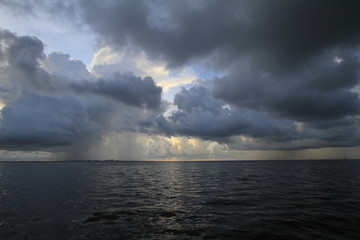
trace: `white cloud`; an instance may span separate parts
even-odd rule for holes
[[[168,69],[165,62],[153,61],[147,57],[145,53],[141,51],[135,51],[129,47],[124,48],[120,51],[116,51],[108,47],[103,47],[94,54],[91,65],[92,71],[93,74],[98,77],[102,77],[105,75],[112,74],[115,72],[132,72],[136,75],[141,77],[150,76],[154,79],[157,84],[163,88],[164,92],[168,91],[170,88],[185,84],[188,84],[198,78],[195,72],[189,67],[184,67],[180,69]]]

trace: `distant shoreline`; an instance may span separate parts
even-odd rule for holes
[[[243,160],[235,159],[175,159],[177,160],[171,159],[162,159],[128,160],[73,160],[1,160],[0,163],[111,163],[118,162],[116,163],[123,162],[121,163],[130,162],[252,162],[257,161],[255,162],[264,161],[268,162],[271,161],[327,161],[356,161],[360,160],[360,159],[351,159],[347,158],[345,159],[247,159]]]

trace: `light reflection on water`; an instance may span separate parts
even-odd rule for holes
[[[360,161],[265,161],[263,162],[133,162],[17,163],[0,163],[0,239],[189,239],[358,239],[359,234],[358,225],[360,221]]]

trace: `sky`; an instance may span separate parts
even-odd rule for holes
[[[360,85],[359,81],[360,53],[360,1],[266,0],[251,1],[247,0],[230,1],[210,0],[125,0],[121,1],[75,0],[68,1],[0,0],[0,160],[102,160],[106,159],[129,160],[165,159],[174,160],[209,159],[213,160],[232,159],[248,160],[257,159],[327,159],[360,158]]]

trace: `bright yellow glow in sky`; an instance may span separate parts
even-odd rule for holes
[[[0,101],[0,119],[2,119],[2,115],[1,110],[6,106],[5,103],[4,103]]]
[[[181,138],[179,137],[172,137],[171,136],[170,141],[173,147],[177,149],[180,152],[182,152],[183,148],[182,141],[181,143]]]
[[[164,62],[154,61],[149,59],[144,52],[133,52],[126,48],[121,51],[115,51],[108,47],[104,47],[94,54],[90,68],[93,69],[97,65],[121,64],[116,66],[120,68],[122,67],[125,69],[117,69],[120,71],[128,71],[132,72],[136,75],[143,77],[150,76],[156,81],[158,85],[162,87],[165,92],[171,88],[183,84],[188,84],[192,82],[199,77],[189,68],[185,68],[178,72],[169,70]],[[94,75],[100,77],[96,71],[92,71]]]

